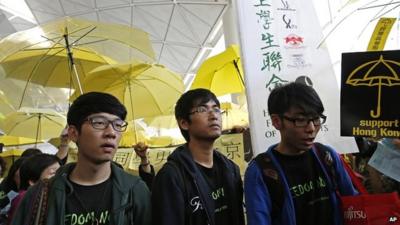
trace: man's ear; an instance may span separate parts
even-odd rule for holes
[[[76,143],[79,135],[79,131],[77,130],[76,126],[72,125],[69,125],[68,128],[68,133],[69,139]]]
[[[278,130],[280,130],[282,127],[283,126],[282,121],[280,116],[276,114],[272,114],[271,117],[272,125]]]
[[[189,122],[187,120],[183,119],[180,119],[176,122],[178,122],[178,126],[182,129],[187,131],[189,128]]]

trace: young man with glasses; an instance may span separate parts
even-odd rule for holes
[[[276,88],[270,94],[268,101],[268,110],[271,117],[273,126],[280,132],[281,140],[278,144],[273,145],[265,152],[256,157],[249,165],[245,174],[245,186],[246,212],[249,225],[321,225],[337,225],[342,224],[342,212],[340,208],[340,202],[338,198],[337,191],[342,195],[353,195],[357,193],[341,163],[339,156],[334,150],[327,146],[313,143],[322,125],[328,119],[323,114],[324,108],[319,96],[312,87],[298,83],[290,83]]]
[[[82,225],[91,224],[105,224],[128,225],[134,224],[151,225],[151,219],[150,192],[142,180],[125,172],[112,161],[113,157],[116,152],[122,133],[126,130],[127,126],[125,119],[127,113],[125,107],[113,96],[105,93],[91,92],[79,96],[70,107],[67,117],[69,138],[76,143],[78,150],[77,162],[66,165],[60,168],[50,182],[50,188],[48,193],[47,210],[43,224],[61,224],[69,225],[78,224]],[[31,211],[37,207],[34,203],[38,196],[38,186],[30,189],[23,200],[13,221],[13,225],[25,224],[36,219],[44,220]]]
[[[168,157],[168,161],[158,173],[153,183],[152,195],[153,219],[154,224],[161,225],[227,225],[244,225],[242,182],[238,166],[214,149],[214,142],[221,134],[222,127],[220,103],[213,93],[205,89],[196,89],[187,92],[178,100],[175,109],[175,116],[182,134],[187,143],[179,147]]]

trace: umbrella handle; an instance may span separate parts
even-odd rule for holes
[[[379,84],[378,87],[378,97],[377,108],[376,112],[375,114],[374,110],[372,110],[370,112],[370,116],[373,118],[379,118],[381,114],[381,84]],[[381,82],[381,80],[378,81]]]

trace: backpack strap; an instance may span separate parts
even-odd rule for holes
[[[272,204],[271,217],[276,219],[280,215],[282,210],[284,199],[284,187],[282,179],[280,176],[276,167],[273,163],[271,157],[265,152],[256,156],[254,159],[257,164],[261,170],[263,179],[270,196]]]
[[[336,171],[333,165],[334,161],[330,151],[328,147],[318,142],[314,143],[316,154],[319,159],[322,163],[323,167],[325,168],[332,183],[334,190],[337,191],[338,189],[337,178]]]
[[[48,202],[48,198],[51,187],[52,181],[53,179],[48,180],[48,179],[41,181],[37,184],[35,192],[34,192],[30,202],[31,210],[29,213],[29,216],[27,216],[27,221],[23,224],[34,225],[42,225],[46,224],[47,214]]]

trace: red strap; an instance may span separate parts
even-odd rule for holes
[[[368,192],[360,180],[352,169],[345,161],[342,156],[340,156],[342,163],[345,169],[350,177],[353,184],[358,191],[362,194],[368,194]]]

